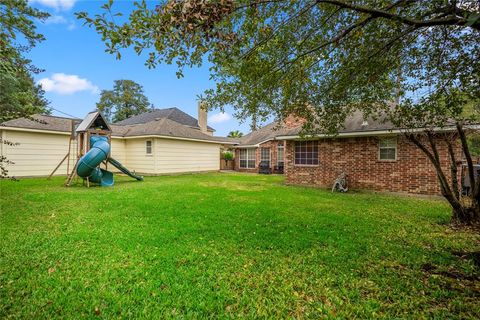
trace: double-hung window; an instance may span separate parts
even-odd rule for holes
[[[319,165],[318,152],[318,141],[295,141],[295,165]]]
[[[385,138],[379,140],[379,160],[392,161],[396,160],[397,158],[397,140],[394,138]]]
[[[147,155],[151,155],[152,153],[152,142],[151,140],[147,140],[145,143],[145,147],[146,153]]]
[[[268,167],[270,167],[270,148],[261,148],[261,156],[260,161],[262,162],[266,162],[268,163]]]
[[[283,144],[279,144],[277,148],[277,166],[284,166],[284,148]]]
[[[255,148],[251,148],[249,149],[240,149],[240,158],[239,162],[240,168],[247,169],[253,169],[255,168],[256,156],[256,150]]]

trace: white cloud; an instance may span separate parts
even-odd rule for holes
[[[62,73],[55,73],[49,78],[44,78],[39,80],[38,82],[46,92],[54,92],[59,94],[63,94],[67,95],[82,91],[89,91],[94,94],[98,94],[99,90],[97,86],[93,85],[88,79],[81,78],[77,75],[69,75]]]
[[[228,121],[233,118],[232,117],[231,115],[227,113],[220,112],[213,115],[208,118],[208,122],[213,123],[219,123]]]
[[[52,15],[43,22],[46,24],[65,24],[67,23],[67,19],[61,15]]]
[[[67,26],[67,30],[69,30],[70,31],[75,29],[76,27],[75,21],[64,17],[63,15],[52,15],[44,21],[43,22],[44,24],[49,25],[61,25],[59,24],[65,25]]]
[[[38,3],[44,6],[52,8],[58,10],[68,10],[72,8],[77,0],[30,0],[30,3]]]

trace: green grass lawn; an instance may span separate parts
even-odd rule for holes
[[[116,176],[117,182],[114,188],[85,188],[78,184],[69,188],[62,187],[63,179],[24,179],[19,182],[1,181],[0,246],[0,318],[44,319],[49,318],[160,318],[171,317],[196,318],[210,317],[314,318],[478,318],[480,314],[480,295],[479,268],[468,256],[458,253],[479,251],[479,233],[451,230],[448,225],[449,209],[443,201],[367,193],[333,194],[325,190],[284,186],[282,177],[236,174],[199,174],[178,176],[148,177],[143,183]]]

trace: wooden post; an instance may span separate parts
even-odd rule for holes
[[[79,159],[77,159],[77,161],[72,171],[68,177],[65,183],[65,186],[70,186],[73,179],[76,175],[76,169],[78,165],[79,161]]]
[[[67,153],[64,157],[55,168],[48,177],[47,180],[50,180],[51,178],[58,169],[62,164],[69,156],[70,153]],[[67,173],[68,175],[68,170]]]

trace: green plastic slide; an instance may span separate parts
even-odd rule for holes
[[[123,173],[139,181],[141,181],[143,180],[143,176],[135,175],[137,174],[133,173],[130,171],[119,162],[116,160],[110,157],[109,159],[108,157],[108,162],[110,163],[118,169]]]
[[[139,180],[143,180],[142,176],[135,175],[113,158],[109,158],[108,156],[110,152],[110,145],[108,142],[108,138],[103,136],[90,136],[90,142],[91,148],[79,161],[77,167],[77,175],[85,179],[88,178],[90,182],[98,183],[102,186],[113,186],[114,182],[113,173],[109,171],[100,168],[99,166],[103,161],[107,160],[122,172],[133,178]]]

